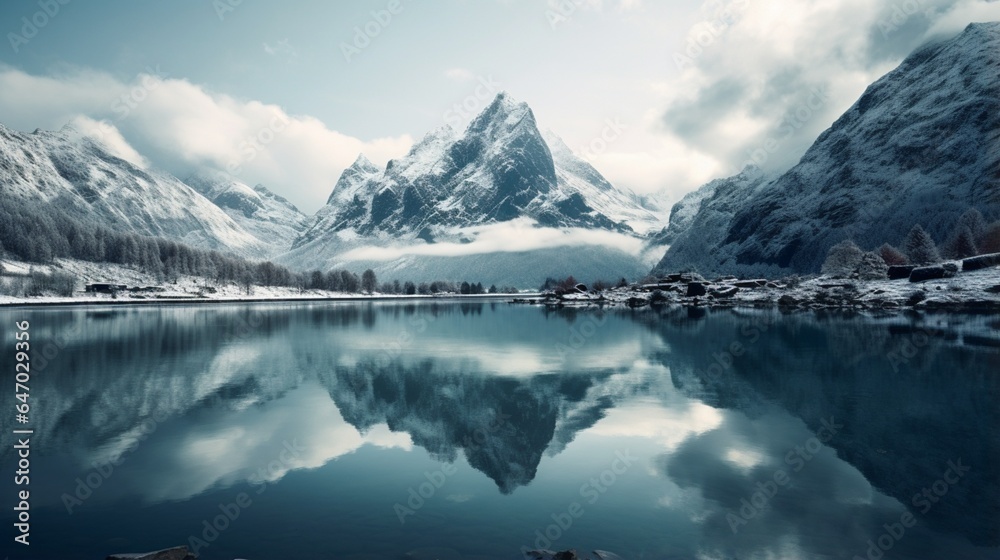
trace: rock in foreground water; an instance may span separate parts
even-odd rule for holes
[[[107,557],[106,560],[196,560],[197,556],[189,551],[186,546],[175,547],[152,552],[136,553],[125,553],[113,554]]]

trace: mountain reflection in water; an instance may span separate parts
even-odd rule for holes
[[[863,317],[832,313],[667,308],[656,311],[556,311],[497,302],[496,303],[314,304],[0,311],[7,323],[26,317],[32,321],[32,340],[55,347],[34,376],[33,446],[42,458],[32,484],[38,531],[50,531],[36,558],[55,558],[74,550],[96,558],[125,546],[142,550],[184,543],[216,506],[241,490],[268,490],[202,557],[341,557],[364,553],[393,559],[425,540],[469,557],[515,558],[575,499],[585,513],[552,547],[610,549],[627,558],[864,556],[868,547],[908,510],[918,522],[893,544],[892,555],[919,558],[996,558],[1000,540],[1000,440],[997,436],[997,323],[981,316]],[[402,524],[394,509],[436,464],[459,467],[438,496]],[[625,449],[639,460],[591,504],[579,489]],[[92,524],[66,512],[65,498],[87,474],[107,463],[115,469],[77,509],[102,521]],[[951,461],[970,468],[929,508],[913,498],[945,475]],[[156,526],[147,540],[125,531],[132,522]],[[4,433],[3,463],[13,465],[12,434]],[[780,470],[790,480],[754,498]],[[823,426],[837,426],[827,442],[810,442]]]

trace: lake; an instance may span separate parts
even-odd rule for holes
[[[496,302],[434,302],[74,307],[0,310],[4,360],[3,515],[10,559],[88,559],[188,544],[204,559],[518,559],[530,548],[609,550],[627,560],[715,558],[1000,558],[1000,320],[994,315],[891,315],[876,317],[841,313],[681,308],[595,311],[554,310]],[[14,322],[31,321],[31,389],[30,548],[13,543],[16,463],[14,409]]]

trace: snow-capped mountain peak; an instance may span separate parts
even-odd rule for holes
[[[347,168],[342,173],[328,198],[327,204],[343,203],[353,197],[358,187],[364,183],[368,178],[380,173],[380,169],[376,166],[363,154],[359,154],[355,161]]]
[[[382,172],[358,164],[344,171],[325,207],[320,210],[305,234],[298,239],[285,262],[307,268],[323,263],[343,265],[338,256],[358,246],[378,246],[432,243],[450,239],[465,243],[462,230],[522,220],[549,228],[570,228],[605,231],[637,238],[666,224],[666,216],[644,207],[641,200],[628,190],[615,188],[592,166],[578,157],[555,135],[544,137],[529,106],[502,92],[460,133],[446,126],[426,134],[404,157],[390,161]],[[639,257],[622,255],[625,260]]]
[[[527,103],[516,101],[506,91],[500,91],[492,102],[476,117],[471,121],[466,130],[465,135],[481,134],[491,137],[498,133],[509,132],[521,125],[532,128],[537,128],[533,113]]]

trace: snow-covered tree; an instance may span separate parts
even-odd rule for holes
[[[851,240],[845,240],[831,247],[823,264],[821,270],[822,273],[836,277],[848,277],[855,272],[862,259],[863,253],[861,249]]]
[[[907,265],[909,262],[905,254],[889,243],[884,243],[878,250],[878,252],[886,264],[890,266]]]
[[[378,284],[375,272],[371,269],[368,269],[363,272],[361,279],[361,286],[362,290],[369,293],[373,293],[376,289]]]
[[[976,247],[974,234],[968,226],[960,226],[960,230],[954,233],[946,245],[945,250],[947,257],[954,259],[962,259],[974,256],[978,254],[978,248]]]
[[[879,280],[887,278],[888,266],[882,256],[878,252],[872,251],[863,254],[857,269],[859,278],[863,280]]]
[[[918,223],[911,229],[906,238],[904,244],[904,251],[912,264],[919,265],[925,265],[940,262],[941,259],[933,239]]]
[[[341,288],[344,292],[351,293],[356,293],[360,286],[360,280],[357,275],[346,270],[341,270]]]
[[[968,228],[972,234],[974,239],[985,231],[987,224],[979,209],[971,208],[960,217],[956,225],[956,230],[960,230],[963,228]]]

